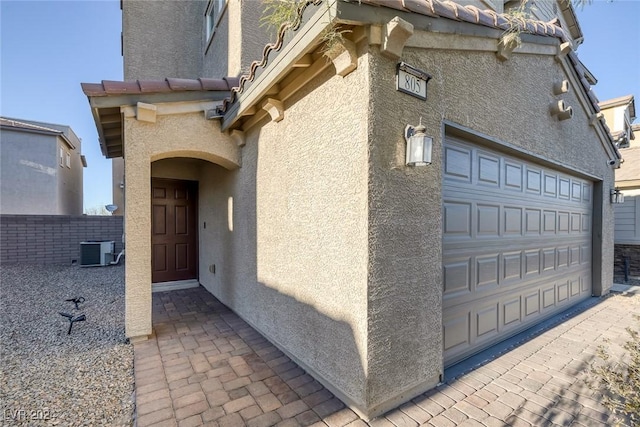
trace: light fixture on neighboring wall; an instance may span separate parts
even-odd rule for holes
[[[406,125],[404,134],[406,142],[406,158],[405,162],[407,166],[423,166],[431,164],[431,159],[433,142],[433,138],[426,135],[425,132],[426,128],[421,123],[421,118],[419,126]]]
[[[612,204],[623,204],[624,202],[624,195],[620,190],[619,188],[614,188],[616,189],[611,189],[610,194],[610,199]]]

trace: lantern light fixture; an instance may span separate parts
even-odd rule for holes
[[[624,202],[624,195],[620,190],[620,189],[616,187],[615,189],[611,189],[610,194],[610,200],[612,204],[623,204]]]
[[[406,158],[405,162],[407,166],[425,166],[431,164],[433,138],[425,134],[426,127],[421,124],[421,118],[418,126],[407,125],[405,128],[404,134],[406,142]]]

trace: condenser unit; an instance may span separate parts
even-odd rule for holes
[[[81,267],[102,266],[109,265],[113,259],[114,247],[114,241],[87,241],[81,242],[80,265]]]

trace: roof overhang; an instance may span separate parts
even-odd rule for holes
[[[575,11],[571,1],[559,1],[560,9],[562,13],[564,19],[568,26],[568,30],[570,34],[576,45],[580,45],[584,40],[584,36],[579,24]]]
[[[71,150],[75,150],[77,148],[66,135],[63,131],[58,130],[40,126],[30,124],[3,118],[2,122],[0,124],[0,128],[4,128],[9,129],[20,132],[25,132],[45,135],[49,135],[56,136],[60,137],[63,141]]]
[[[91,109],[99,136],[99,140],[102,153],[106,158],[124,157],[124,122],[123,109],[141,103],[151,104],[207,101],[221,101],[229,97],[229,90],[174,90],[169,92],[151,93],[117,93],[95,92],[96,85],[83,83],[82,86],[85,93],[88,97]]]

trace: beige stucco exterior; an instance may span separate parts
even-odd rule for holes
[[[125,156],[126,160],[125,177],[126,186],[125,199],[125,230],[127,254],[127,266],[125,274],[126,286],[126,333],[130,338],[151,335],[151,257],[150,233],[151,227],[150,216],[151,162],[174,157],[192,157],[218,163],[227,168],[237,168],[240,164],[240,153],[236,144],[231,138],[221,133],[217,122],[205,120],[203,112],[162,116],[158,116],[155,123],[139,121],[135,118],[135,107],[125,108]]]
[[[283,51],[243,89],[225,117],[205,119],[211,105],[178,102],[146,107],[152,118],[139,113],[135,104],[121,107],[124,114],[126,271],[126,335],[141,338],[151,333],[151,289],[150,188],[151,176],[198,181],[199,282],[355,410],[366,417],[378,415],[438,384],[443,379],[443,208],[442,144],[450,132],[500,152],[574,175],[593,183],[592,294],[606,295],[613,273],[613,211],[607,197],[615,181],[610,161],[616,152],[604,134],[578,76],[560,50],[556,38],[531,36],[513,54],[497,57],[499,31],[468,24],[411,16],[416,26],[408,39],[387,44],[386,25],[354,27],[348,36],[353,40],[337,68],[319,55],[316,43],[325,21],[312,19]],[[421,122],[434,143],[432,165],[416,168],[405,166],[404,126]],[[396,90],[396,69],[401,60],[431,75],[426,101]],[[242,10],[238,2],[230,1],[209,49],[214,52],[216,43],[255,45],[227,24]],[[242,70],[248,50],[234,51],[215,65],[206,52],[203,61],[220,73]],[[550,109],[560,101],[573,109],[573,117],[561,121]],[[372,19],[392,19],[395,12],[382,8]],[[554,85],[565,81],[569,91],[554,95]],[[396,18],[392,25],[406,29],[411,25]],[[304,57],[312,62],[303,66],[295,62]],[[425,31],[433,24],[438,31]]]
[[[201,113],[158,116],[157,123],[145,123],[128,116],[125,123],[127,251],[137,255],[127,260],[127,335],[132,336],[150,334],[151,294],[149,200],[149,182],[153,163],[154,176],[199,180],[199,282],[301,364],[349,404],[365,414],[376,414],[438,383],[443,372],[442,349],[442,279],[441,154],[445,123],[474,130],[485,143],[520,150],[523,157],[553,164],[594,180],[598,198],[605,200],[614,177],[602,147],[573,89],[562,98],[576,110],[573,119],[560,121],[549,113],[549,105],[558,98],[552,92],[552,84],[567,77],[553,55],[517,55],[503,63],[491,52],[460,51],[407,48],[402,59],[432,75],[426,102],[397,91],[394,82],[396,62],[379,54],[377,45],[359,44],[358,68],[343,79],[329,68],[285,104],[285,119],[276,123],[266,118],[245,132],[243,148],[218,130],[218,121],[207,121]],[[404,166],[404,126],[421,120],[434,140],[433,164],[419,169]],[[595,206],[602,222],[602,243],[595,246],[599,278],[594,279],[594,293],[606,293],[612,272],[612,210],[608,202]],[[206,160],[188,164],[176,157]],[[349,103],[336,101],[337,92]],[[526,110],[527,116],[512,112]]]

